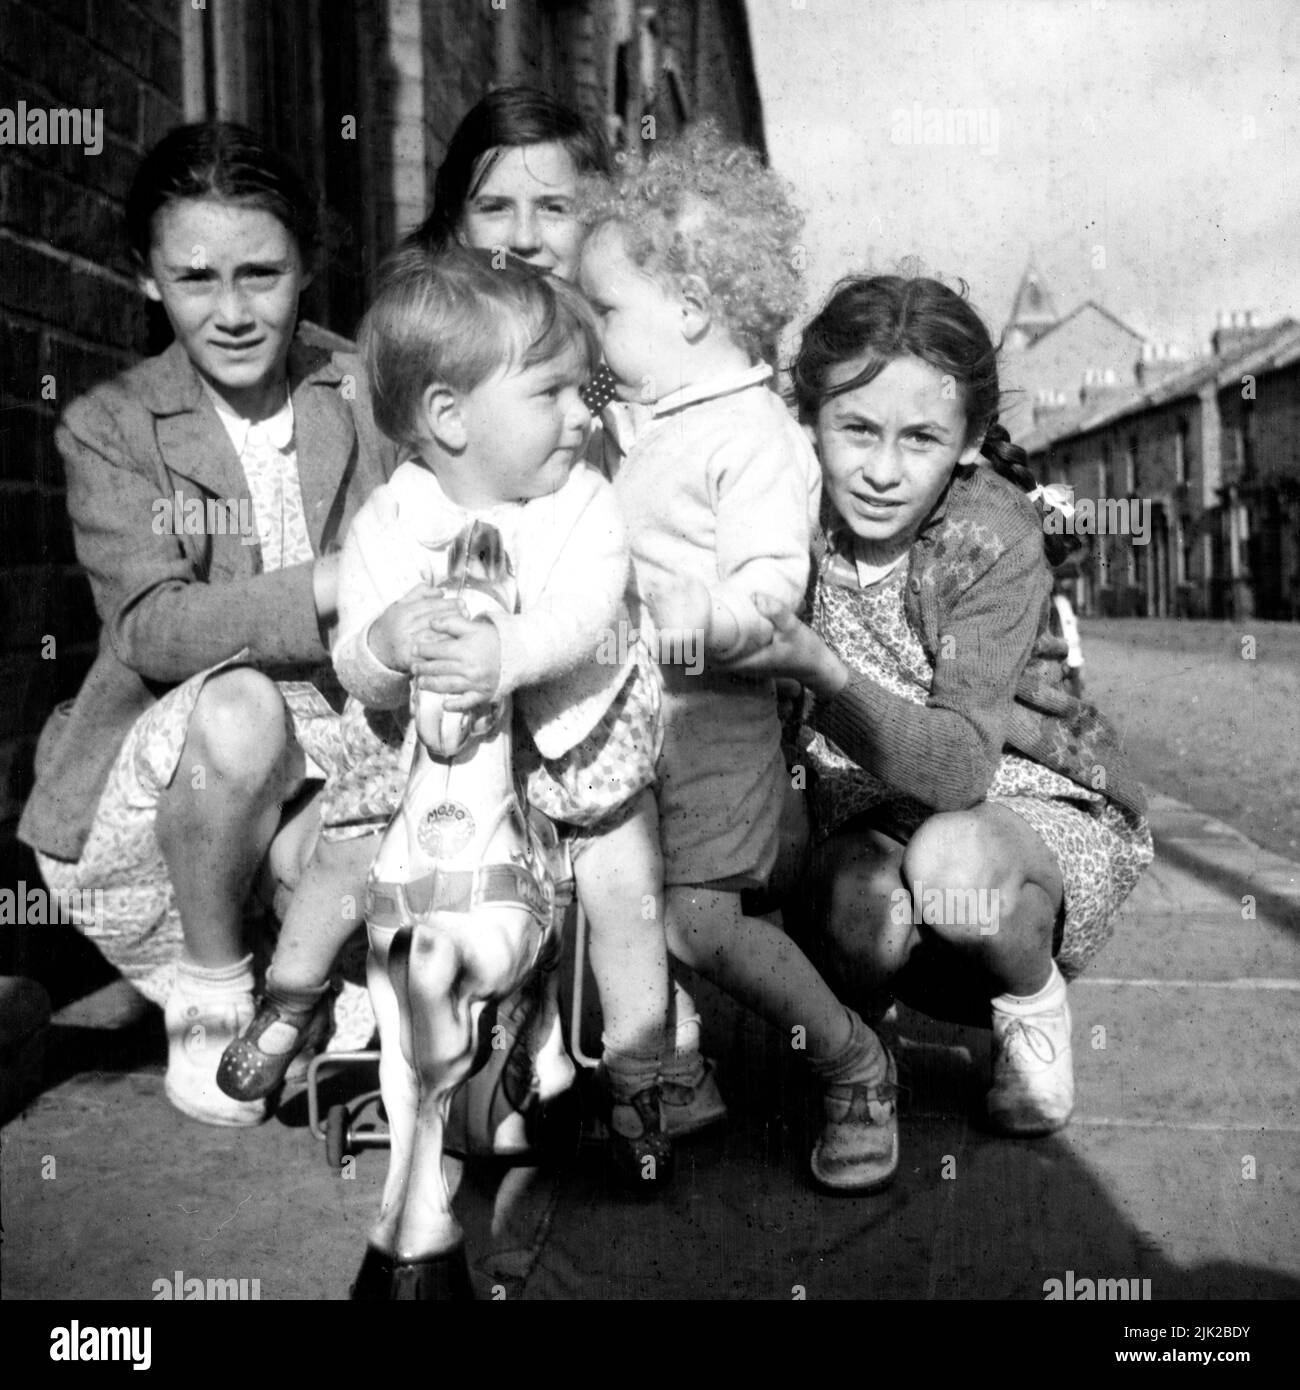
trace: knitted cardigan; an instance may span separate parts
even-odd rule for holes
[[[904,597],[906,614],[935,671],[927,704],[915,705],[856,672],[835,699],[816,703],[812,723],[859,765],[938,811],[969,808],[984,799],[1003,751],[1015,751],[1136,813],[1145,813],[1145,795],[1123,755],[1115,729],[1094,707],[1068,694],[1061,683],[1065,644],[1049,631],[1051,575],[1044,550],[1041,514],[1025,493],[987,466],[957,466],[950,485],[911,546]]]
[[[450,502],[430,469],[408,460],[361,507],[345,541],[339,579],[339,632],[332,657],[342,685],[370,708],[396,709],[409,703],[411,674],[388,670],[369,647],[368,636],[375,619],[419,582],[443,583],[452,539],[475,515],[502,528],[518,586],[520,613],[489,615],[501,638],[501,673],[495,697],[517,691],[519,707],[542,757],[560,758],[590,734],[613,703],[632,668],[636,653],[613,655],[606,637],[631,630],[624,599],[632,566],[614,489],[596,468],[580,463],[556,492],[525,502],[472,511]]]

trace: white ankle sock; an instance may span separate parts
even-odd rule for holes
[[[168,1001],[165,1017],[168,1037],[168,1076],[171,1087],[181,1086],[188,1094],[215,1085],[216,1068],[223,1050],[252,1017],[254,980],[251,954],[228,966],[204,967],[184,958],[178,959],[176,986]],[[230,1101],[232,1107],[242,1103]]]
[[[1000,1012],[1023,1016],[1043,1012],[1057,1006],[1064,1000],[1066,993],[1066,983],[1053,959],[1049,976],[1045,984],[1033,995],[1021,996],[1007,993],[994,997],[991,1001],[992,1008]]]
[[[285,986],[277,978],[274,963],[267,969],[266,982],[266,991],[279,1002],[292,1008],[307,1009],[314,1007],[330,988],[329,980],[315,986]]]
[[[692,996],[677,979],[671,979],[672,997],[670,1001],[670,1019],[669,1024],[673,1049],[679,1057],[699,1054],[701,1043],[701,1019]]]
[[[661,1066],[661,1078],[674,1084],[692,1087],[699,1085],[703,1078],[705,1068],[701,1050],[701,1020],[693,999],[677,980],[672,980],[673,996],[670,1002],[670,1019]]]
[[[240,960],[228,965],[215,967],[201,966],[182,954],[177,963],[177,979],[187,991],[215,995],[235,995],[254,988],[253,957],[250,952]]]
[[[252,954],[227,966],[204,967],[182,956],[177,962],[176,985],[166,1004],[165,1018],[168,1041],[168,1060],[164,1093],[178,1110],[204,1122],[221,1125],[249,1125],[259,1123],[266,1115],[265,1101],[241,1101],[225,1096],[216,1085],[216,1075],[223,1050],[254,1017]]]

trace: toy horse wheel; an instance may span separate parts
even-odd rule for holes
[[[339,1104],[330,1107],[327,1114],[326,1131],[326,1154],[329,1165],[335,1169],[341,1169],[350,1152],[351,1138],[349,1110],[346,1105]]]

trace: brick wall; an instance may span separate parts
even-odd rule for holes
[[[697,5],[675,0],[670,28],[680,43],[689,32],[694,40],[687,72],[692,91],[692,114],[696,117],[709,117],[717,121],[724,133],[747,142],[765,152],[760,99],[753,64],[744,4],[739,0],[711,0]]]
[[[116,0],[111,7],[86,0],[0,0],[0,106],[103,108],[104,146],[97,156],[78,148],[0,145],[0,858],[13,849],[13,828],[28,788],[35,737],[54,702],[74,694],[93,656],[97,625],[87,583],[77,571],[52,429],[59,409],[145,350],[146,322],[121,236],[123,202],[138,156],[181,116],[181,55],[177,5],[170,0]]]
[[[423,5],[424,24],[423,49],[425,78],[424,91],[424,114],[426,129],[426,178],[430,190],[452,134],[464,114],[485,94],[496,78],[497,24],[504,23],[507,12],[494,11],[480,0],[444,0]],[[420,221],[427,207],[413,221]]]

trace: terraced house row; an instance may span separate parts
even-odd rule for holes
[[[1300,325],[1290,319],[1265,327],[1256,326],[1247,314],[1223,318],[1210,339],[1211,352],[1189,361],[1161,357],[1148,345],[1140,345],[1140,357],[1121,377],[1114,367],[1092,370],[1075,396],[1059,390],[1038,392],[1018,437],[1039,477],[1073,487],[1076,499],[1092,503],[1083,516],[1143,517],[1142,535],[1127,527],[1093,525],[1075,562],[1075,606],[1085,615],[1300,620]]]

